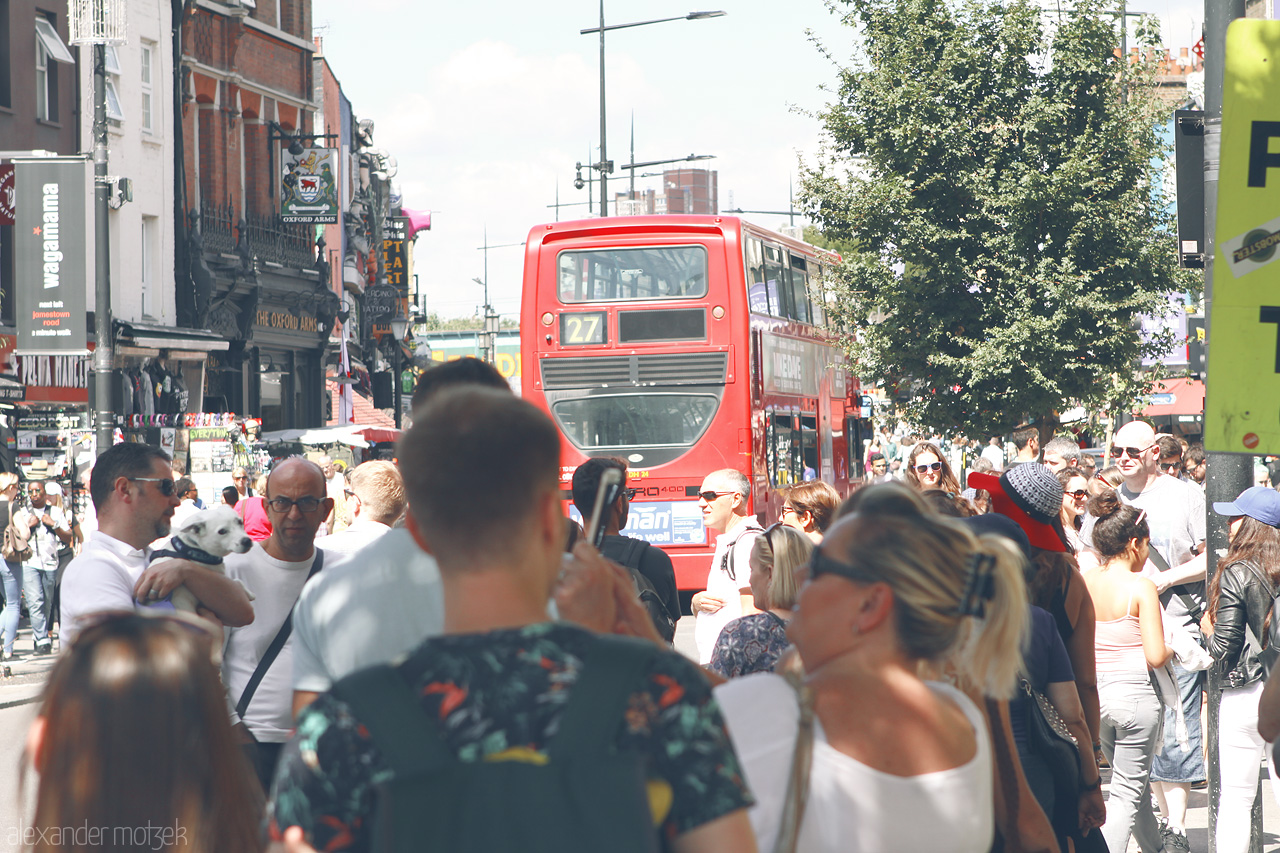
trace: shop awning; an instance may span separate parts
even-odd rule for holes
[[[1202,381],[1185,378],[1164,380],[1154,383],[1151,394],[1147,399],[1148,404],[1142,411],[1143,416],[1151,418],[1177,416],[1202,415],[1204,408],[1205,389]]]
[[[371,425],[353,424],[351,425],[322,427],[306,429],[291,429],[266,432],[261,435],[261,440],[265,442],[294,442],[306,445],[327,445],[339,443],[352,447],[367,448],[371,442],[397,441],[401,431]]]
[[[224,351],[229,349],[230,343],[226,338],[210,331],[128,321],[116,321],[117,341],[122,344],[152,349],[182,350],[200,352]]]

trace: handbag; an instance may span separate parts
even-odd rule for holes
[[[814,735],[814,708],[812,691],[804,681],[798,658],[793,658],[791,664],[778,671],[796,692],[799,706],[799,718],[795,745],[778,835],[773,848],[773,853],[794,853],[804,813],[810,781]]]
[[[14,515],[10,504],[11,510],[9,520],[4,530],[3,539],[0,543],[0,557],[9,562],[22,562],[30,559],[32,555],[29,538],[29,531],[20,531],[14,524]]]
[[[1080,762],[1078,745],[1057,710],[1046,696],[1032,687],[1024,676],[1020,681],[1020,688],[1027,697],[1027,715],[1026,722],[1028,745],[1031,752],[1045,762],[1052,776],[1055,792],[1055,814],[1048,816],[1056,831],[1067,833],[1077,824],[1080,789]]]

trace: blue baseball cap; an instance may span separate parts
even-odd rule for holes
[[[1220,515],[1231,517],[1246,516],[1273,527],[1280,527],[1280,492],[1264,486],[1257,486],[1246,489],[1234,502],[1215,502],[1212,506],[1214,512]]]

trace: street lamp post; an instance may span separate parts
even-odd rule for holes
[[[393,361],[394,369],[393,403],[394,409],[394,424],[397,431],[402,425],[402,360],[403,356],[402,343],[407,334],[410,321],[404,315],[402,310],[397,310],[397,315],[388,322],[392,334],[395,357]]]
[[[579,30],[581,34],[599,33],[600,133],[600,162],[594,165],[600,175],[600,208],[601,216],[608,216],[608,202],[607,175],[612,172],[612,165],[607,156],[605,57],[605,35],[607,31],[680,20],[698,20],[723,16],[727,13],[723,11],[691,12],[687,15],[605,26],[604,16],[604,0],[600,0],[599,27]]]

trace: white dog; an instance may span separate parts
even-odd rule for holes
[[[222,558],[231,553],[246,553],[252,548],[253,542],[245,533],[243,521],[231,506],[221,504],[192,514],[171,535],[165,546],[151,553],[151,561],[173,557],[201,564],[211,571],[226,574]],[[199,601],[185,585],[176,588],[169,599],[175,609],[195,613]],[[254,599],[253,594],[245,588],[250,600]]]

